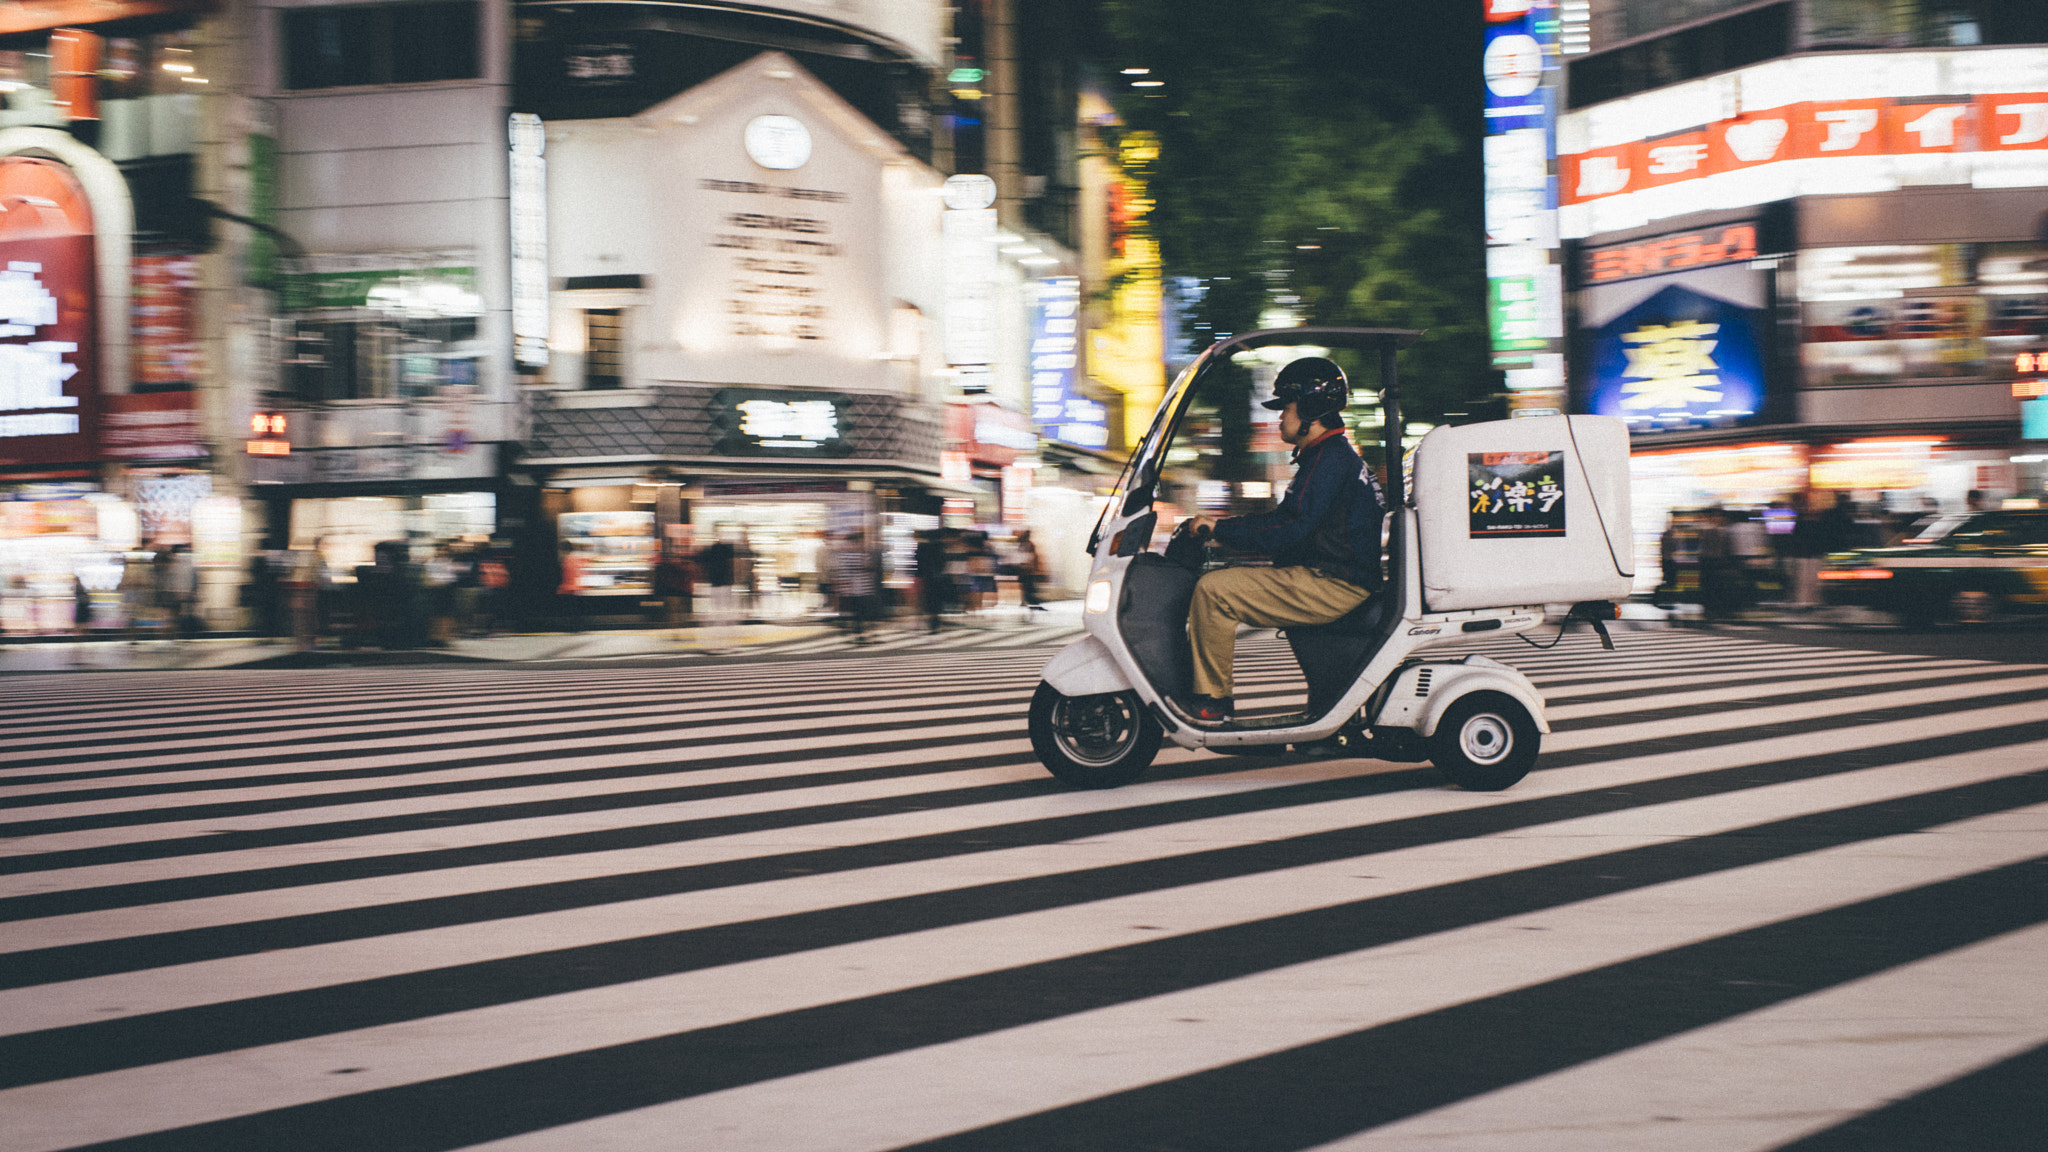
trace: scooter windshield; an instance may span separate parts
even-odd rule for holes
[[[1226,516],[1268,509],[1287,481],[1289,449],[1280,436],[1279,413],[1263,408],[1280,365],[1305,355],[1331,355],[1338,349],[1383,353],[1383,362],[1422,333],[1404,329],[1296,328],[1249,333],[1213,344],[1184,369],[1167,391],[1147,433],[1124,470],[1103,520],[1132,517],[1156,507],[1162,514],[1157,527],[1160,541],[1180,519],[1199,513]],[[1363,448],[1377,415],[1360,408],[1351,420]]]

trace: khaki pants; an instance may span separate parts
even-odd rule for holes
[[[1332,623],[1353,610],[1371,595],[1363,588],[1305,567],[1243,567],[1222,569],[1203,575],[1196,585],[1190,612],[1189,629],[1193,658],[1194,691],[1208,697],[1230,697],[1233,693],[1233,671],[1236,628],[1239,623],[1252,627],[1281,627]]]

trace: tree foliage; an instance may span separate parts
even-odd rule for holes
[[[1198,277],[1207,289],[1195,309],[1199,335],[1251,331],[1270,308],[1285,308],[1305,323],[1429,329],[1428,337],[1403,357],[1403,397],[1412,418],[1429,420],[1497,388],[1486,359],[1483,254],[1476,200],[1474,141],[1452,131],[1445,112],[1375,65],[1401,49],[1378,38],[1369,0],[1105,0],[1119,61],[1145,68],[1164,86],[1125,92],[1118,105],[1127,123],[1158,135],[1159,155],[1144,174],[1156,205],[1149,219],[1168,275]],[[1234,397],[1212,398],[1227,415]]]

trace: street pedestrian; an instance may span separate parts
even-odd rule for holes
[[[697,553],[694,564],[707,587],[705,640],[707,652],[724,653],[733,642],[733,630],[738,618],[735,588],[735,549],[726,531],[721,530],[717,538]]]
[[[692,612],[695,574],[689,559],[678,545],[664,548],[653,574],[653,592],[662,600],[664,607],[664,622],[671,628],[679,629],[685,624]]]
[[[1019,585],[1021,601],[1027,610],[1043,611],[1044,607],[1040,599],[1039,586],[1043,579],[1043,561],[1034,543],[1029,529],[1020,529],[1015,539],[1016,561],[1016,575]]]
[[[868,625],[878,618],[877,599],[878,583],[875,576],[873,558],[866,547],[864,530],[852,529],[846,533],[843,546],[834,553],[832,559],[833,584],[839,598],[841,611],[852,634],[854,644],[870,643],[867,633]]]
[[[1730,529],[1734,516],[1725,509],[1715,506],[1709,510],[1699,530],[1698,557],[1701,603],[1704,615],[1712,621],[1732,616],[1740,601],[1739,581],[1740,570]]]
[[[919,601],[930,633],[936,633],[942,628],[942,616],[948,600],[948,559],[946,546],[937,529],[919,532],[913,556],[914,571],[918,584]]]
[[[505,562],[496,551],[486,550],[478,562],[479,592],[479,635],[494,635],[504,609],[504,602],[510,582],[510,572]]]
[[[1824,521],[1815,505],[1819,497],[1819,490],[1794,492],[1791,500],[1795,515],[1792,531],[1781,542],[1780,549],[1787,565],[1794,607],[1802,611],[1811,611],[1821,605],[1819,574],[1827,550]]]
[[[1772,563],[1767,529],[1761,519],[1752,513],[1729,509],[1729,529],[1731,557],[1734,563],[1734,595],[1738,609],[1754,607],[1759,598],[1759,586]]]

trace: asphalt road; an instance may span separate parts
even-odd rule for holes
[[[1031,761],[1021,715],[1048,647],[608,666],[496,665],[15,676],[0,680],[0,869],[0,1149],[1053,1149],[1844,1150],[2040,1148],[2048,1035],[2048,664],[1794,642],[1780,633],[1623,632],[1613,654],[1576,635],[1546,653],[1498,640],[1484,649],[1525,669],[1547,696],[1552,729],[1539,770],[1507,793],[1448,788],[1428,765],[1224,757],[1169,749],[1141,782],[1109,793],[1064,791]],[[1283,648],[1248,642],[1240,698],[1273,706],[1289,697]]]

